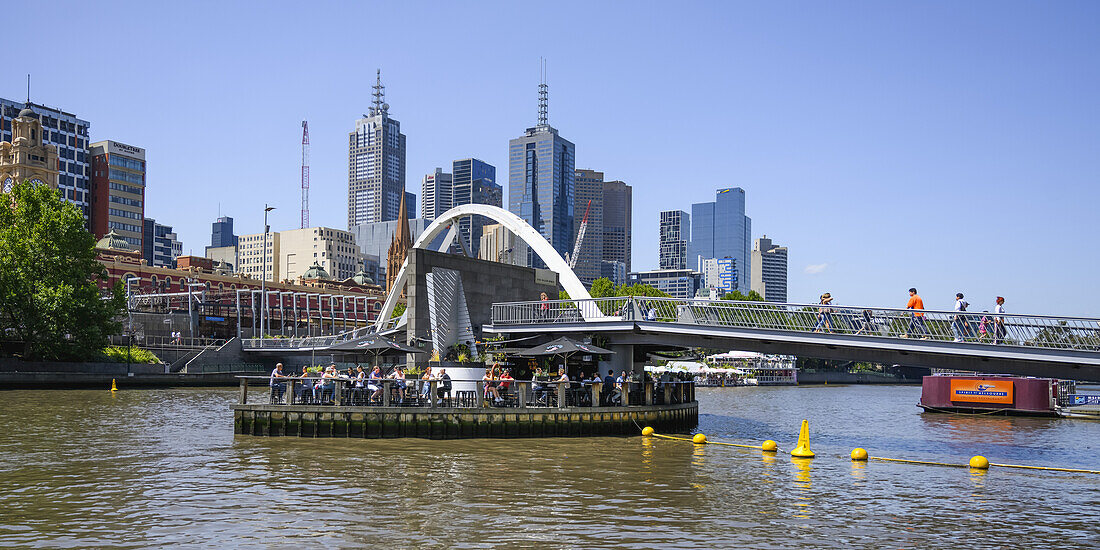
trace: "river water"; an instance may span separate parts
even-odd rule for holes
[[[976,474],[967,469],[877,462],[854,464],[847,457],[853,446],[866,447],[873,456],[965,463],[975,453],[995,462],[1100,469],[1100,421],[921,414],[915,405],[921,389],[911,386],[828,386],[814,387],[699,389],[700,429],[713,440],[752,443],[774,438],[785,451],[793,447],[801,419],[809,419],[814,461],[752,450],[637,437],[444,441],[265,438],[233,435],[229,407],[237,395],[233,389],[184,389],[108,391],[0,391],[0,547],[327,547],[467,548],[488,547],[582,548],[602,547],[939,548],[1100,548],[1100,475],[1001,469]]]

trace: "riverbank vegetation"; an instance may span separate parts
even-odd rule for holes
[[[118,284],[112,293],[102,294],[97,283],[107,279],[106,269],[96,260],[94,236],[86,230],[83,214],[74,204],[64,202],[57,191],[45,186],[24,182],[14,185],[10,193],[0,196],[0,339],[13,344],[6,346],[13,354],[28,360],[78,360],[99,354],[107,345],[109,335],[119,333],[121,326],[119,321],[124,311],[125,297]]]

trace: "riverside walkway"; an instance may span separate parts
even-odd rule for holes
[[[767,353],[986,372],[1100,381],[1100,318],[921,310],[830,305],[825,313],[818,304],[805,304],[635,297],[493,303],[492,325],[483,327],[486,332],[502,334],[602,334],[614,345],[655,345],[736,349]]]

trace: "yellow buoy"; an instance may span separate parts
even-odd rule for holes
[[[693,443],[698,444],[703,444],[707,443],[707,438],[705,434],[699,433],[694,435],[692,439]]]
[[[776,452],[778,448],[777,443],[772,440],[767,440],[762,444],[761,449],[766,452]]]
[[[970,468],[984,470],[989,468],[989,463],[988,459],[980,455],[978,455],[971,458],[969,462]]]
[[[798,442],[795,449],[791,451],[791,456],[801,458],[812,458],[816,455],[811,451],[809,441],[808,420],[803,420],[800,431]]]
[[[655,430],[651,427],[647,426],[642,429],[642,432],[641,432],[643,436],[649,436],[653,435],[654,431]]]
[[[854,448],[851,453],[851,459],[854,461],[864,461],[868,460],[868,454],[866,450],[862,448]]]
[[[112,384],[110,390],[110,391],[115,392],[113,391],[118,391],[118,389],[116,385],[116,380],[114,379],[112,379]]]

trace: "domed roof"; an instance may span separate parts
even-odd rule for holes
[[[367,275],[365,271],[361,268],[352,278],[352,281],[356,284],[361,286],[364,285],[374,285],[375,281],[371,277]]]
[[[124,239],[116,234],[113,229],[96,243],[96,248],[132,251],[131,245]]]
[[[306,279],[329,280],[331,277],[323,267],[316,261],[305,273],[302,277]]]
[[[30,108],[30,104],[28,102],[23,109],[19,112],[18,117],[22,118],[23,117],[37,118],[38,115]]]

